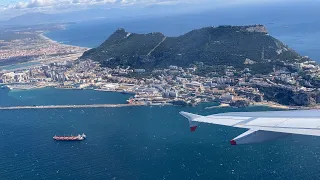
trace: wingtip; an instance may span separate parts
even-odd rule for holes
[[[187,112],[181,111],[180,110],[179,114],[182,115],[186,113]]]
[[[190,131],[193,132],[196,130],[197,126],[192,126],[191,128],[190,126]]]
[[[236,145],[236,141],[232,139],[230,142],[231,145]]]

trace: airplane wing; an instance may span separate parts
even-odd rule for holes
[[[242,144],[260,143],[261,142],[277,139],[291,134],[295,134],[316,136],[320,136],[320,110],[296,110],[292,111],[276,111],[254,112],[240,112],[224,113],[206,116],[202,116],[186,112],[181,112],[179,113],[189,120],[190,129],[192,132],[196,130],[198,123],[209,123],[213,124],[249,129],[246,132],[236,137],[230,141],[231,145]]]

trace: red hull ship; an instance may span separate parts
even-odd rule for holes
[[[82,135],[78,134],[77,136],[56,136],[56,134],[53,138],[54,140],[61,141],[81,141],[85,139],[86,137],[87,136],[83,133]]]

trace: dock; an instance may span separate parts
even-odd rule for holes
[[[89,105],[48,105],[30,106],[2,106],[1,105],[0,110],[11,110],[28,109],[61,109],[66,108],[64,109],[77,108],[116,108],[123,107],[140,106],[145,106],[145,104],[91,104]]]

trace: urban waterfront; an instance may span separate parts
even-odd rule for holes
[[[204,109],[211,104],[201,104],[195,107],[166,106],[162,107],[133,107],[90,109],[45,109],[1,111],[0,132],[1,150],[0,179],[160,179],[316,179],[319,175],[318,167],[320,163],[319,152],[320,143],[319,138],[307,136],[293,136],[275,141],[261,144],[240,146],[229,146],[229,140],[246,130],[206,124],[202,124],[196,132],[190,134],[187,120],[177,113],[182,110],[207,115],[221,112],[236,111],[253,111],[270,110],[270,108],[263,107]],[[12,105],[18,103],[26,105],[39,104],[60,104],[123,103],[129,96],[118,93],[102,92],[86,90],[65,90],[49,88],[35,90],[17,91],[0,90],[1,104]],[[79,142],[55,142],[51,136],[83,133],[87,133],[87,140]],[[66,92],[67,96],[52,96]]]

